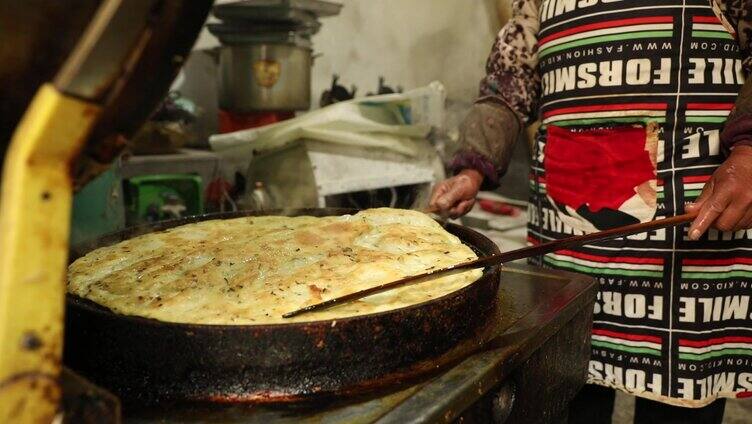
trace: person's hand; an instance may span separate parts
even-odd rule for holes
[[[436,185],[432,194],[430,202],[430,207],[437,210],[441,215],[448,215],[452,218],[457,218],[469,212],[472,208],[483,181],[483,177],[480,172],[471,169],[467,169],[462,171],[457,175],[443,181]]]
[[[722,231],[735,231],[752,228],[752,146],[746,146],[742,145],[735,148],[726,160],[714,173],[703,189],[702,193],[695,203],[687,207],[687,212],[700,212],[690,227],[689,233],[691,240],[698,240],[711,226]]]

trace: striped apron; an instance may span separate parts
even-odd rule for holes
[[[697,198],[706,182],[724,159],[718,137],[745,79],[740,50],[733,29],[709,0],[542,0],[538,55],[542,79],[541,118],[531,179],[532,192],[529,225],[529,243],[537,243],[682,213],[686,204]],[[752,274],[752,231],[725,233],[712,230],[698,242],[689,240],[686,227],[656,231],[551,254],[533,261],[542,266],[592,275],[601,286],[596,304],[588,382],[613,387],[635,395],[681,406],[700,407],[719,397],[752,396],[752,312],[750,305]]]

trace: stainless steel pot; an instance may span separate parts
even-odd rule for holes
[[[311,102],[311,80],[312,52],[310,47],[289,43],[255,43],[238,45],[222,46],[220,52],[220,79],[219,100],[221,109],[237,112],[308,110]]]

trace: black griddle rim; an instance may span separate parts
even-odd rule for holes
[[[328,322],[345,323],[361,320],[384,317],[398,312],[407,313],[463,294],[477,284],[501,270],[501,265],[483,268],[483,274],[475,281],[459,289],[428,301],[385,311],[342,318],[271,324],[241,324],[237,325],[225,324],[197,324],[165,321],[134,315],[122,314],[88,299],[70,293],[66,293],[66,302],[99,316],[114,315],[127,322],[140,325],[157,326],[189,331],[193,329],[234,330],[245,328],[257,330],[269,330],[290,327],[297,327]],[[92,242],[80,244],[73,248],[69,261],[71,263],[96,248],[105,247],[141,235],[163,231],[184,225],[218,219],[228,219],[259,216],[319,216],[352,215],[360,211],[356,209],[338,208],[319,208],[311,209],[274,210],[263,212],[243,211],[197,215],[191,217],[132,227],[105,235]],[[457,237],[478,255],[499,253],[498,245],[495,252],[482,252],[478,247],[466,242],[463,237],[486,237],[469,227],[447,223],[442,226],[451,234]],[[319,211],[319,215],[306,215],[312,211]],[[320,215],[322,210],[332,214]],[[461,237],[456,233],[466,233]]]

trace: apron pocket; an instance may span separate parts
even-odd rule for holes
[[[547,195],[565,223],[576,229],[589,232],[627,224],[651,220],[655,215],[657,204],[656,153],[657,143],[655,124],[646,126],[621,126],[604,129],[571,129],[554,126],[548,126],[544,155]]]

